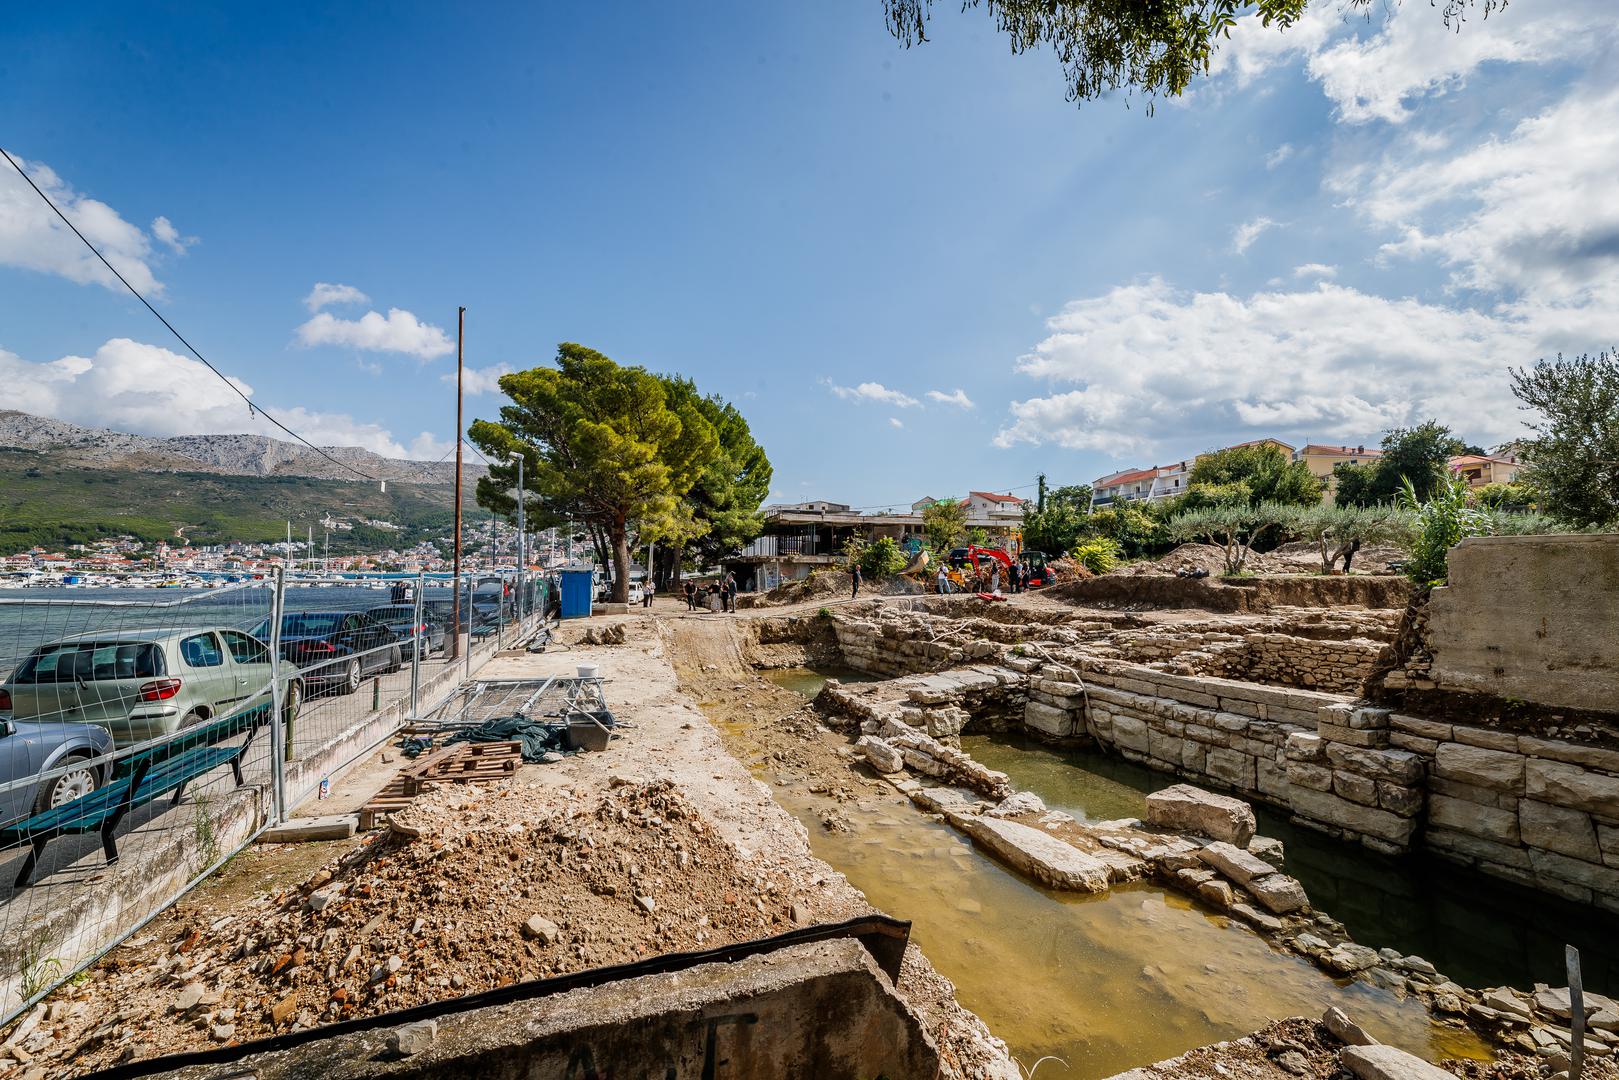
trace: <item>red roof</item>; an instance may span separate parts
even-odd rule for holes
[[[1157,467],[1141,469],[1121,474],[1102,486],[1109,487],[1152,479],[1157,476]]]
[[[983,499],[987,501],[1005,503],[1011,502],[1021,504],[1025,500],[1010,494],[1003,495],[999,494],[976,491],[970,491],[969,496]]]

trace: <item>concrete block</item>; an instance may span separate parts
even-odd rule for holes
[[[358,814],[348,814],[289,819],[281,824],[268,827],[258,836],[257,843],[291,843],[345,839],[354,835],[358,825]]]

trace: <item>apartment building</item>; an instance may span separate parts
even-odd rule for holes
[[[1323,482],[1322,501],[1328,505],[1334,501],[1336,486],[1334,471],[1337,464],[1365,465],[1373,463],[1382,455],[1380,450],[1362,445],[1342,445],[1308,444],[1292,453],[1293,461],[1302,461],[1313,475]]]

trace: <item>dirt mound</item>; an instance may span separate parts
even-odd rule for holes
[[[1052,560],[1047,564],[1053,578],[1051,585],[1064,585],[1095,576],[1087,567],[1070,558],[1065,557]]]
[[[477,992],[519,981],[765,936],[789,926],[793,890],[788,882],[750,872],[666,779],[645,785],[623,783],[588,804],[513,785],[432,792],[395,817],[394,829],[314,874],[297,889],[253,900],[211,923],[198,916],[174,918],[164,939],[140,950],[118,949],[84,985],[60,996],[89,1002],[66,1009],[52,1048],[69,1055],[76,1072],[105,1067],[131,1052],[141,1057],[254,1038]]]
[[[805,578],[783,583],[763,593],[739,596],[737,602],[738,609],[748,608],[780,606],[824,600],[849,595],[852,581],[846,572],[839,570],[814,571]]]

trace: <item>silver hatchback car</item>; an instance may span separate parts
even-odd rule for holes
[[[269,648],[254,636],[233,628],[199,627],[156,631],[124,630],[112,633],[88,633],[39,646],[0,687],[0,720],[92,723],[106,728],[120,746],[168,735],[182,727],[270,700],[271,662]],[[304,698],[303,682],[295,671],[283,676],[283,718],[295,719]]]

